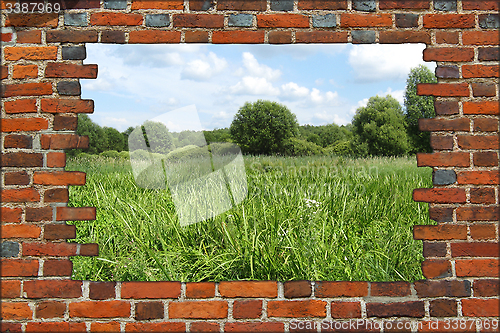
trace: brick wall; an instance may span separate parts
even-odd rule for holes
[[[229,331],[294,331],[302,328],[325,331],[339,329],[380,332],[383,326],[353,326],[349,319],[362,319],[385,325],[383,332],[405,326],[386,326],[396,322],[416,325],[413,330],[426,331],[451,330],[490,331],[499,312],[499,154],[499,87],[499,18],[497,1],[430,1],[224,0],[103,1],[95,0],[59,1],[64,9],[61,13],[8,14],[2,10],[1,107],[1,213],[2,255],[1,264],[2,330],[21,331]],[[67,243],[67,239],[75,238],[75,228],[64,221],[94,219],[96,213],[93,207],[67,208],[68,185],[84,185],[85,173],[65,171],[65,148],[85,148],[89,139],[74,134],[78,113],[93,113],[93,101],[80,99],[79,78],[97,78],[97,65],[83,65],[86,43],[255,43],[426,43],[423,60],[437,62],[438,84],[420,84],[418,94],[435,96],[436,118],[420,120],[420,130],[431,132],[432,153],[417,155],[418,166],[434,168],[434,188],[414,190],[414,200],[430,203],[430,217],[439,223],[434,226],[414,226],[414,238],[424,241],[423,272],[427,280],[414,282],[354,282],[298,281],[282,283],[277,281],[201,283],[162,282],[95,282],[71,280],[71,256],[96,256],[98,245]],[[2,0],[4,10],[16,2]],[[312,327],[311,322],[327,321],[325,325]]]

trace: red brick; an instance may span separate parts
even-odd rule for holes
[[[42,149],[51,149],[88,148],[89,140],[88,136],[81,136],[74,134],[41,134],[41,145]]]
[[[262,300],[240,300],[242,301],[236,300],[233,305],[233,318],[240,319],[253,319],[260,318],[262,311]]]
[[[312,293],[312,289],[311,282],[309,281],[288,281],[284,283],[284,294],[285,298],[293,298],[306,297],[310,297]]]
[[[443,240],[460,239],[467,240],[467,227],[464,225],[457,225],[443,224],[441,225],[417,225],[413,226],[413,238],[417,240]]]
[[[492,280],[494,279],[482,279],[478,280],[475,280],[473,284],[474,296],[477,297],[484,297],[499,296],[500,294],[500,282],[498,279]]]
[[[439,48],[428,48],[424,49],[423,54],[423,60],[428,62],[433,61],[459,62],[466,61],[473,61],[474,57],[474,48],[466,48],[444,47]]]
[[[462,65],[462,78],[494,78],[500,76],[500,67],[497,65],[486,65],[479,64],[475,65]]]
[[[400,297],[409,296],[411,293],[410,287],[410,283],[401,281],[402,282],[371,282],[371,296],[383,296]]]
[[[391,43],[395,44],[414,43],[421,43],[430,44],[430,40],[431,40],[429,32],[423,31],[381,31],[379,37],[379,43]]]
[[[32,113],[37,112],[36,100],[34,99],[19,99],[21,100],[7,101],[4,104],[5,113],[11,113],[9,114],[16,113]]]
[[[22,324],[20,323],[7,322],[3,321],[1,327],[2,331],[7,332],[22,332]],[[3,5],[4,3],[5,2],[1,2],[0,4]]]
[[[209,39],[208,32],[204,31],[186,31],[185,34],[185,42],[188,43],[208,43]]]
[[[474,204],[494,204],[495,202],[495,189],[493,188],[471,188],[470,191],[470,202]]]
[[[499,277],[499,259],[458,259],[455,261],[455,265],[456,273],[457,277]]]
[[[452,276],[452,271],[451,264],[448,260],[434,259],[427,259],[422,262],[422,272],[424,276],[428,279],[441,278],[448,277]]]
[[[18,31],[17,34],[17,38],[16,43],[20,43],[41,44],[41,30],[26,30],[24,31]]]
[[[56,130],[76,130],[77,126],[77,117],[65,116],[56,115],[54,116],[53,125],[53,129]]]
[[[243,1],[237,0],[217,0],[217,10],[226,10],[249,11],[265,11],[267,6],[267,0],[247,0]]]
[[[107,31],[102,31],[101,36],[101,43],[123,44],[124,44],[126,39],[125,36],[125,31],[109,30]],[[138,31],[132,31],[135,33]]]
[[[467,83],[455,83],[457,84],[449,83],[421,83],[417,85],[417,94],[421,96],[425,95],[428,96],[454,97],[469,97],[469,88]]]
[[[82,296],[82,281],[62,280],[35,280],[25,281],[24,284],[23,291],[26,292],[28,298],[77,298]]]
[[[284,324],[279,322],[233,322],[229,323],[225,323],[224,328],[224,332],[236,332],[240,333],[247,332],[284,332]]]
[[[66,305],[64,302],[56,301],[43,301],[45,302],[38,303],[36,306],[35,314],[36,312],[36,318],[60,318],[64,317],[64,314],[66,310]]]
[[[213,0],[190,0],[189,3],[189,9],[192,11],[206,11],[214,7],[215,3],[215,1]]]
[[[155,302],[140,302],[136,303],[135,315],[135,319],[138,320],[164,319],[164,307],[163,302],[159,301]]]
[[[326,308],[327,302],[319,300],[312,300],[294,301],[288,300],[286,301],[268,301],[267,308],[268,317],[289,317],[293,318],[314,317],[326,317]]]
[[[429,207],[429,218],[437,222],[452,222],[453,220],[453,208],[447,207],[441,207],[431,206],[433,207]]]
[[[68,260],[45,260],[43,268],[43,276],[70,276],[72,275],[73,265],[72,261]]]
[[[0,41],[3,42],[8,42],[12,41],[12,38],[13,34],[11,33],[1,33],[1,39]]]
[[[498,103],[498,101],[483,101],[479,102],[463,102],[463,110],[464,114],[472,114],[493,115],[500,115],[500,109]]]
[[[490,171],[462,171],[457,173],[457,183],[460,184],[489,185],[496,185],[500,184],[500,174],[499,170],[494,170]]]
[[[269,44],[290,44],[292,41],[292,36],[290,31],[270,31],[268,34],[268,40]]]
[[[242,31],[232,30],[230,31],[214,31],[212,35],[212,43],[215,44],[259,44],[264,43],[264,39],[265,33],[264,31]]]
[[[65,30],[57,30],[53,31],[47,31],[46,36],[47,43],[58,42],[83,43],[93,43],[97,42],[98,38],[98,32],[93,30],[89,31]]]
[[[431,134],[430,141],[430,145],[433,150],[433,151],[446,150],[452,150],[454,142],[453,141],[453,136],[449,136],[449,135],[445,136],[441,135],[437,135]]]
[[[14,79],[18,79],[35,78],[38,76],[38,66],[36,65],[15,65],[13,69],[13,74],[12,78]]]
[[[99,253],[99,245],[94,243],[90,243],[86,244],[81,244],[80,247],[80,256],[97,256]]]
[[[47,153],[47,167],[52,168],[61,168],[66,166],[66,153],[58,152],[51,152]]]
[[[99,300],[110,299],[115,298],[115,290],[116,282],[90,282],[89,285],[89,298],[95,300]]]
[[[41,111],[49,113],[94,113],[94,100],[67,99],[41,99]]]
[[[5,189],[0,192],[1,196],[2,202],[36,202],[40,200],[40,196],[37,190],[30,188],[24,188],[20,189]]]
[[[299,0],[298,5],[298,9],[301,10],[330,10],[347,9],[347,1],[345,0],[329,1],[331,0]]]
[[[22,213],[22,209],[21,208],[17,208],[1,207],[0,210],[0,221],[3,222],[7,222],[16,223],[21,222]],[[2,201],[4,201],[3,192],[2,194]]]
[[[57,60],[57,46],[43,46],[41,47],[8,47],[4,48],[5,59],[9,61],[16,61],[21,59],[30,60]]]
[[[468,135],[457,135],[458,146],[462,149],[500,149],[499,139],[497,135],[483,135],[479,136],[479,135],[474,136]]]
[[[423,301],[409,301],[407,302],[379,303],[367,303],[366,306],[367,316],[370,317],[424,317],[425,313]]]
[[[17,280],[3,280],[1,284],[0,283],[1,292],[0,290],[0,295],[2,299],[11,298],[19,298],[21,293],[21,281]]]
[[[220,325],[219,323],[209,322],[192,322],[190,326],[191,330],[189,331],[194,332],[220,332]]]
[[[34,131],[38,131],[44,129],[48,129],[48,123],[47,119],[41,118],[16,118],[12,119],[3,119],[0,125],[0,131],[3,132]]]
[[[126,323],[125,330],[127,332],[185,332],[186,330],[185,323],[181,322],[147,322],[141,323],[134,322],[130,323]]]
[[[433,300],[429,302],[431,307],[429,308],[431,317],[455,317],[458,315],[457,306],[457,301],[449,299],[436,299],[438,300]]]
[[[419,129],[422,131],[430,131],[434,132],[439,131],[469,131],[470,127],[470,119],[463,117],[460,118],[450,119],[443,118],[439,119],[431,118],[422,118],[418,120]]]
[[[445,257],[447,254],[447,244],[444,242],[423,242],[423,255],[425,258],[432,257]]]
[[[64,9],[86,9],[99,8],[100,6],[100,1],[98,0],[74,0],[70,1],[63,1],[61,4],[61,8]]]
[[[473,299],[462,299],[462,311],[464,316],[471,317],[500,317],[500,312],[498,299],[477,299],[471,298]]]
[[[351,318],[361,318],[361,307],[360,302],[349,302],[335,301],[331,301],[331,314],[332,318],[338,319]]]
[[[6,18],[5,25],[6,27],[10,26],[19,27],[57,27],[58,23],[58,14],[54,13],[39,14],[37,13],[30,13],[28,14],[8,14]]]
[[[320,31],[296,31],[296,43],[347,43],[348,37],[348,32]]]
[[[460,167],[466,167],[470,166],[469,153],[461,152],[438,152],[436,153],[417,153],[417,165],[420,167],[428,166],[435,167],[440,166],[447,167],[451,167],[455,166]]]
[[[85,185],[86,175],[84,172],[72,171],[57,171],[47,172],[39,171],[34,173],[33,178],[33,183],[43,185]]]
[[[26,326],[26,332],[62,332],[60,333],[67,332],[86,332],[86,326],[84,322],[28,322]]]
[[[112,321],[110,322],[104,322],[106,323],[98,322],[92,322],[90,327],[90,331],[93,332],[120,332],[120,323],[116,321]]]
[[[70,256],[75,256],[77,252],[77,243],[49,243],[34,242],[30,243],[23,243],[23,256],[59,256],[63,257]]]
[[[473,92],[473,96],[476,97],[492,97],[496,96],[496,88],[495,84],[484,83],[482,82],[480,83],[473,83],[471,84]]]
[[[97,78],[97,65],[82,65],[63,63],[58,63],[52,62],[47,64],[45,71],[45,76],[48,78],[78,78],[93,79]]]
[[[320,298],[343,297],[357,297],[368,296],[368,283],[366,282],[335,281],[321,281],[316,283],[315,292],[315,296]]]
[[[258,14],[257,17],[257,26],[260,28],[309,28],[309,20],[308,16],[303,15],[299,14]]]
[[[277,298],[277,282],[273,281],[233,281],[227,282],[223,281],[219,283],[219,292],[222,297],[226,297],[230,298],[237,297],[244,297],[249,298],[254,297]]]
[[[128,301],[113,300],[111,301],[83,301],[71,303],[69,305],[69,314],[70,318],[76,317],[91,318],[114,318],[121,317],[125,318],[130,316],[131,306]]]
[[[189,282],[187,283],[186,284],[186,298],[211,298],[215,296],[215,283],[213,282]]]
[[[177,31],[158,31],[148,30],[146,31],[131,31],[129,35],[129,39],[128,43],[132,44],[133,43],[144,43],[148,44],[155,43],[180,43],[181,37],[181,32]]]
[[[90,21],[91,25],[106,26],[135,26],[143,24],[143,16],[139,14],[114,13],[106,12],[104,13],[92,13],[90,16]]]
[[[471,237],[476,240],[492,239],[496,238],[496,234],[495,227],[493,224],[474,224],[476,225],[471,225],[469,226],[470,232]]]
[[[44,82],[42,83],[30,83],[10,84],[6,84],[2,85],[1,97],[7,98],[5,97],[23,96],[32,96],[51,95],[53,92],[51,83]]]
[[[341,21],[341,27],[345,28],[348,27],[367,27],[371,28],[378,27],[391,27],[393,23],[391,14],[360,14],[342,13],[340,23]]]
[[[451,253],[452,257],[499,257],[500,248],[498,243],[475,242],[473,243],[451,243]]]
[[[458,44],[459,42],[459,34],[458,32],[440,31],[436,31],[436,42],[439,44]]]
[[[77,220],[81,221],[88,220],[96,220],[96,207],[56,207],[56,221],[73,221]]]
[[[30,224],[19,224],[11,225],[13,224],[5,225],[5,224],[0,226],[1,234],[1,238],[38,238],[41,233],[41,227]]]
[[[498,1],[494,0],[489,1],[487,0],[480,1],[474,0],[463,0],[462,3],[462,8],[465,10],[494,10],[498,11],[499,9],[499,5]]]
[[[500,217],[499,210],[499,206],[490,206],[486,207],[457,207],[457,220],[462,221],[498,221]]]
[[[20,148],[31,149],[33,140],[32,136],[28,135],[20,135],[15,134],[11,135],[8,135],[4,137],[4,148]]]
[[[459,188],[420,188],[413,190],[413,200],[419,202],[445,203],[466,203],[466,196],[465,189]]]
[[[499,45],[499,40],[498,31],[464,31],[462,34],[462,40],[464,45]]]
[[[184,301],[182,302],[173,302],[169,303],[169,318],[178,318],[201,319],[219,319],[226,318],[228,313],[228,305],[226,301]]]
[[[471,283],[467,280],[444,280],[436,281],[423,280],[417,281],[414,284],[417,295],[421,298],[428,297],[469,297],[471,294]]]
[[[475,25],[475,19],[474,15],[470,14],[428,14],[423,16],[423,26],[426,28],[451,28],[455,29],[464,28],[473,28]]]
[[[184,7],[184,0],[167,0],[155,1],[151,0],[147,1],[139,0],[133,0],[131,10],[144,9],[154,9],[177,10],[182,10]]]
[[[434,105],[436,114],[439,115],[449,115],[458,114],[459,112],[459,108],[458,101],[452,101],[444,100],[446,101],[435,100]]]
[[[52,220],[52,216],[53,208],[49,206],[45,207],[41,207],[35,208],[27,207],[26,210],[26,218],[25,216],[26,221],[35,222],[45,221],[49,221]]]
[[[1,266],[2,268],[0,272],[2,277],[22,277],[37,276],[39,267],[38,260],[13,259],[1,259]]]
[[[177,14],[173,16],[173,26],[176,27],[204,28],[222,28],[224,25],[224,15],[208,14]]]
[[[29,306],[27,302],[0,302],[0,308],[2,315],[2,320],[14,320],[31,319],[33,314],[33,313]]]
[[[181,286],[180,282],[122,282],[121,297],[125,299],[129,298],[140,299],[154,299],[173,298],[177,298],[180,296],[180,292]]]
[[[429,1],[416,0],[412,1],[404,0],[380,0],[379,7],[381,10],[386,9],[429,9],[429,5],[430,7]]]
[[[44,196],[44,202],[48,203],[51,202],[61,202],[65,203],[68,202],[69,198],[69,193],[67,188],[56,188],[54,189],[50,189],[45,191]]]

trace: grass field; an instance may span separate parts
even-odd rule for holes
[[[75,257],[73,278],[89,280],[140,281],[174,280],[181,281],[268,280],[325,280],[412,281],[423,278],[420,266],[422,259],[422,243],[412,239],[412,226],[418,224],[434,224],[429,218],[427,204],[413,202],[411,195],[413,188],[431,187],[431,169],[417,168],[415,158],[383,158],[351,159],[336,157],[245,157],[249,195],[242,203],[215,218],[183,227],[179,225],[173,204],[168,190],[141,189],[136,186],[128,159],[97,157],[69,158],[67,169],[87,172],[87,185],[70,187],[70,206],[97,206],[97,220],[77,222],[77,243],[99,243],[100,252],[98,257]]]

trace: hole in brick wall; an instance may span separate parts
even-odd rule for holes
[[[81,98],[95,100],[95,114],[79,116],[79,133],[90,135],[90,149],[85,153],[70,150],[66,169],[87,172],[86,186],[70,188],[70,206],[97,206],[97,221],[76,222],[78,243],[97,242],[100,246],[100,256],[90,258],[74,257],[73,278],[87,280],[178,280],[183,281],[220,280],[326,280],[413,281],[421,278],[422,243],[412,239],[412,225],[429,223],[427,204],[412,202],[412,189],[431,186],[431,169],[417,168],[412,148],[404,114],[404,92],[410,69],[422,64],[421,56],[424,45],[165,45],[87,45],[87,63],[99,64],[98,80],[81,80]],[[277,108],[284,106],[295,115],[298,124],[293,139],[274,145],[269,144],[274,135],[258,144],[245,139],[245,125],[230,127],[236,113],[248,102],[248,109],[270,106],[258,100],[270,101]],[[68,82],[60,84],[60,93],[79,95],[78,84]],[[140,126],[150,120],[165,124],[170,133],[154,132],[154,127]],[[278,131],[267,117],[251,127],[265,123],[273,134]],[[226,146],[211,143],[233,141],[243,153]],[[202,178],[210,182],[210,186],[197,183],[192,182]],[[362,119],[373,117],[372,125]]]

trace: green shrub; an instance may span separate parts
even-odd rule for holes
[[[109,150],[107,151],[102,152],[98,155],[105,157],[116,158],[120,158],[120,153],[117,151],[113,150]]]
[[[330,155],[349,156],[353,155],[353,152],[350,141],[340,141],[333,144],[331,145],[326,148],[325,149],[325,153]]]
[[[208,146],[211,153],[221,156],[224,155],[235,155],[240,153],[241,151],[239,147],[235,144],[226,142],[216,142],[212,143]]]
[[[205,156],[210,159],[209,153],[206,146],[202,147],[199,147],[195,145],[188,145],[183,147],[175,149],[166,155],[166,160],[169,162],[176,162],[187,159]]]
[[[129,159],[130,157],[130,155],[128,151],[123,151],[119,152],[119,157],[125,159]]]
[[[284,151],[285,155],[290,156],[305,156],[320,155],[324,154],[324,149],[314,143],[306,141],[307,140],[299,139],[294,137],[285,141],[284,147]]]
[[[134,159],[141,160],[148,160],[151,158],[149,153],[148,152],[144,150],[139,149],[130,153],[130,157]]]

